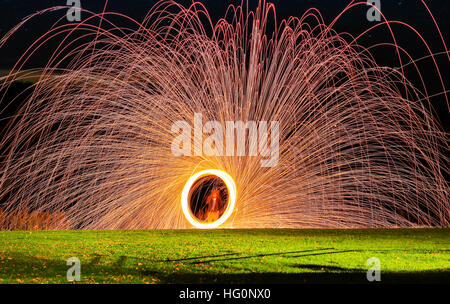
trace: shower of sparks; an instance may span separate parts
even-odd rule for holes
[[[427,87],[413,87],[403,72],[404,66],[417,67],[417,61],[398,45],[392,31],[384,45],[391,45],[400,63],[399,67],[378,66],[369,50],[357,43],[375,27],[390,28],[395,23],[415,31],[405,23],[384,20],[358,37],[338,33],[333,29],[334,22],[325,25],[318,10],[310,9],[300,18],[294,17],[278,22],[273,5],[263,2],[252,12],[244,5],[230,6],[224,18],[213,24],[206,9],[198,2],[187,8],[170,1],[156,4],[141,23],[124,15],[106,12],[99,14],[83,11],[83,22],[67,24],[59,23],[34,42],[18,61],[13,71],[2,79],[1,87],[5,92],[13,81],[26,78],[23,66],[40,49],[57,39],[60,43],[32,89],[32,93],[9,123],[0,140],[3,151],[0,167],[0,208],[9,214],[18,214],[22,211],[64,213],[68,220],[56,228],[91,229],[191,228],[180,205],[183,189],[189,178],[200,171],[213,169],[227,172],[235,183],[237,196],[233,212],[220,227],[379,227],[450,226],[449,184],[444,177],[449,174],[448,139],[433,117]],[[194,113],[202,113],[204,121],[278,121],[280,125],[280,162],[272,168],[260,167],[261,156],[209,156],[177,157],[170,152],[174,135],[170,128],[175,121],[185,121],[192,125]],[[28,17],[0,41],[1,47],[14,37],[14,33],[31,19],[68,7],[55,7]],[[133,23],[129,28],[113,25],[118,17]],[[431,51],[428,58],[439,78],[441,72]],[[442,99],[448,106],[447,93],[441,77]],[[351,2],[344,12],[364,3]],[[450,58],[443,41],[445,59]]]
[[[194,227],[199,228],[205,229],[212,228],[216,228],[221,225],[229,218],[232,213],[235,206],[236,200],[236,186],[232,178],[225,172],[218,170],[205,170],[200,172],[199,172],[189,178],[186,184],[183,189],[181,197],[181,204],[183,212],[186,218]],[[226,209],[224,213],[221,217],[214,221],[210,223],[203,223],[191,215],[191,211],[189,209],[189,192],[194,182],[205,176],[212,176],[210,175],[219,177],[226,185],[229,196]]]

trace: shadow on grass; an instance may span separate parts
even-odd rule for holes
[[[297,264],[293,266],[293,267],[301,269],[311,270],[315,271],[332,272],[346,272],[350,271],[357,272],[364,272],[364,270],[362,269],[351,269],[342,267],[326,265],[310,264]]]
[[[332,284],[365,284],[370,283],[366,278],[366,270],[356,270],[358,271],[336,272],[319,272],[297,273],[278,273],[274,272],[258,273],[217,274],[216,275],[208,274],[185,274],[168,275],[160,278],[161,282],[186,284],[193,283],[236,284]],[[399,273],[387,272],[382,272],[381,277],[381,282],[376,283],[401,284],[428,283],[432,284],[441,283],[447,283],[450,279],[450,273],[443,271],[403,272]],[[308,265],[308,268],[324,268],[320,265]]]
[[[210,256],[200,256],[187,258],[176,260],[165,260],[168,261],[179,261],[194,260],[198,260],[189,263],[191,264],[200,264],[212,262],[225,261],[235,260],[248,259],[260,257],[273,256],[279,256],[296,257],[312,255],[319,255],[331,253],[337,253],[332,251],[330,252],[329,250],[334,250],[334,248],[321,248],[319,249],[315,249],[296,251],[283,252],[269,253],[250,255],[242,255],[242,253],[235,253],[222,255]],[[239,255],[236,257],[231,257],[215,259],[208,259],[210,258],[228,256],[232,255]],[[309,254],[303,254],[307,252],[321,251],[325,251],[327,250],[329,251],[324,252]],[[298,254],[303,253],[300,255],[291,256],[291,254]]]
[[[308,250],[292,252],[285,252],[277,253],[263,254],[244,256],[231,258],[219,259],[213,259],[204,261],[200,261],[192,262],[192,264],[200,264],[212,262],[229,261],[234,260],[249,259],[259,257],[272,256],[276,255],[277,256],[284,256],[292,258],[298,257],[313,256],[329,254],[343,253],[350,252],[357,252],[360,250],[351,250],[335,251],[331,251],[311,253],[296,255],[292,255],[290,254],[297,253],[301,253],[315,251],[328,250],[330,249],[319,249],[315,250]]]
[[[154,265],[145,265],[140,268],[135,266],[141,260],[135,257],[121,256],[115,261],[102,264],[102,255],[94,254],[89,261],[81,261],[82,282],[113,282],[112,278],[127,277],[120,282],[138,283],[150,278],[156,279],[158,283],[185,284],[195,283],[238,284],[242,283],[251,284],[288,284],[311,283],[369,283],[366,278],[366,269],[352,269],[335,266],[315,264],[293,264],[284,271],[303,271],[298,273],[290,272],[232,273],[190,272],[189,270],[176,272],[165,272],[157,266],[165,263],[158,261],[153,261]],[[47,280],[58,283],[67,283],[66,274],[70,266],[66,266],[66,261],[63,257],[60,260],[29,256],[10,252],[7,257],[0,260],[0,279],[9,279],[13,282],[17,279],[36,279],[35,284]],[[381,283],[448,283],[450,279],[450,273],[448,269],[414,272],[381,272]],[[289,257],[299,257],[313,255],[337,253],[350,251],[328,251],[333,248],[264,254],[238,257],[230,259],[245,259],[270,255],[289,255]],[[227,256],[233,254],[197,257],[175,260],[164,260],[168,262]],[[203,261],[201,263],[230,260],[229,257],[224,259]],[[313,251],[327,251],[325,252],[307,253]],[[299,252],[305,253],[298,256]]]

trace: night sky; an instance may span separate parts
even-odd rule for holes
[[[388,20],[398,20],[408,23],[419,31],[429,44],[433,53],[443,52],[444,48],[432,20],[419,0],[381,0],[381,10]],[[66,11],[59,11],[39,16],[23,27],[0,51],[0,69],[10,69],[19,57],[33,41],[43,34],[59,19],[63,17],[64,22],[69,22],[64,18]],[[66,0],[0,0],[0,37],[25,17],[37,11],[47,8],[60,5],[66,5]],[[307,9],[314,7],[320,10],[326,23],[331,22],[351,0],[284,0],[282,1],[269,1],[276,4],[278,20],[294,15],[300,17]],[[362,5],[346,13],[334,28],[339,32],[347,32],[356,35],[376,23],[366,20],[367,6]],[[139,21],[143,19],[156,0],[110,0],[107,7],[107,11],[121,12]],[[416,59],[427,55],[426,49],[415,34],[401,26],[395,24],[393,28],[396,35],[397,42],[403,47]],[[445,40],[448,46],[448,31],[450,27],[450,0],[433,0],[427,2],[440,27]],[[420,62],[420,68],[427,81],[427,86],[430,94],[442,92],[436,73],[433,69],[430,60]],[[230,0],[219,1],[215,0],[203,0],[214,22],[223,16],[229,4],[238,4],[242,1]],[[379,65],[398,66],[396,54],[393,48],[380,48],[373,51]],[[391,42],[387,28],[383,27],[373,32],[360,41],[364,46],[369,46],[379,42]],[[431,99],[446,130],[448,130],[449,114],[443,96]],[[48,55],[53,50],[50,43],[48,49],[32,59],[26,67],[31,68],[44,66]],[[81,0],[82,8],[95,12],[101,12],[106,1]],[[441,55],[436,57],[445,81],[450,78],[450,63],[446,57]],[[415,84],[418,79],[416,74],[407,75]],[[250,0],[250,7],[254,9],[258,0]],[[190,1],[179,0],[177,2],[187,5]],[[56,40],[53,46],[57,45]]]
[[[381,10],[389,20],[398,20],[406,22],[414,27],[424,36],[434,52],[443,51],[443,47],[433,23],[421,1],[415,0],[381,0]],[[4,49],[0,51],[0,68],[7,68],[12,66],[17,59],[18,54],[24,51],[31,41],[44,33],[60,18],[65,16],[65,11],[58,11],[40,16],[26,25]],[[66,0],[0,0],[0,37],[25,17],[37,11],[47,8],[60,5],[66,5]],[[330,22],[351,0],[285,0],[281,1],[269,1],[275,3],[279,20],[292,15],[300,17],[308,8],[314,7],[320,10],[326,22]],[[107,10],[125,14],[139,21],[143,19],[156,0],[109,0]],[[346,13],[336,26],[336,30],[357,34],[376,23],[367,21],[366,14],[368,7],[361,5]],[[450,26],[450,0],[434,0],[427,2],[440,27],[446,41],[448,44],[448,30]],[[406,30],[398,26],[394,26],[400,44],[404,46],[414,55],[420,56],[424,50],[419,47],[419,40]],[[229,4],[239,4],[241,1],[231,0],[204,0],[203,2],[208,9],[214,21],[223,16]],[[105,2],[103,0],[81,0],[82,8],[95,12],[102,12]],[[386,41],[388,32],[384,29],[379,31],[375,31],[367,37],[369,45],[376,41]],[[35,58],[31,65],[42,66],[46,60],[39,62],[39,58]],[[255,7],[258,0],[250,0],[250,7]],[[189,5],[190,1],[180,0],[176,2]],[[391,54],[385,57],[390,58]]]

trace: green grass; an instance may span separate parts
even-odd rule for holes
[[[81,260],[81,283],[289,283],[366,282],[367,258],[376,257],[381,261],[381,282],[450,282],[450,229],[304,230],[208,230],[116,231],[0,231],[0,283],[66,283],[67,259],[74,256]]]

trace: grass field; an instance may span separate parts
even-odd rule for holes
[[[433,282],[450,283],[450,229],[340,230],[284,230],[213,230],[207,231],[189,230],[137,231],[0,231],[0,283],[67,283],[66,273],[70,266],[66,266],[66,259],[77,256],[81,262],[81,283],[330,283],[366,282],[367,258],[376,257],[381,261],[381,282]]]

